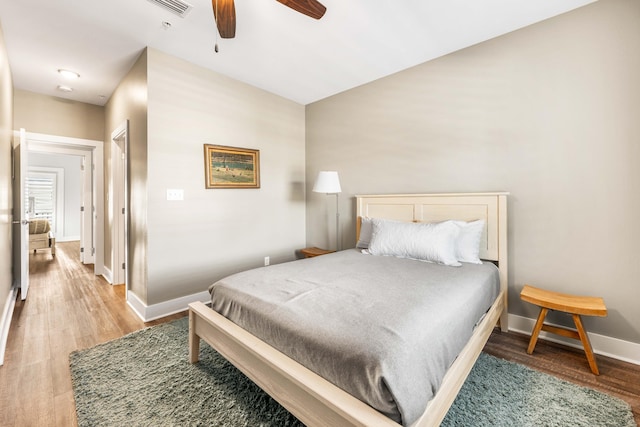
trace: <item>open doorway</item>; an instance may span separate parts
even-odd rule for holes
[[[31,133],[27,133],[29,157],[37,164],[33,164],[27,172],[42,178],[43,171],[50,176],[54,170],[64,169],[69,172],[56,174],[56,193],[61,190],[58,181],[62,176],[67,188],[64,192],[64,200],[60,200],[60,195],[56,194],[57,202],[53,208],[55,219],[56,236],[59,241],[80,240],[80,259],[83,264],[94,264],[94,275],[104,275],[103,233],[104,224],[103,179],[103,141],[98,141]]]

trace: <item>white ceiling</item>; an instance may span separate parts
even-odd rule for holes
[[[317,21],[300,14],[273,0],[236,0],[237,30],[235,39],[219,40],[219,53],[214,52],[216,34],[210,0],[186,0],[194,7],[184,19],[146,0],[0,0],[0,22],[3,29],[15,88],[100,105],[104,104],[146,45],[305,105],[407,68],[593,2],[585,0],[321,0],[327,8],[326,16]],[[81,78],[67,83],[56,71],[61,68],[77,71]],[[56,89],[59,84],[71,85],[75,90],[67,94]],[[171,29],[163,28],[162,21],[170,21]]]

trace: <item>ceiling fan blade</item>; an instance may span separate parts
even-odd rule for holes
[[[216,24],[221,38],[235,38],[236,18],[234,0],[212,0],[213,11]]]
[[[326,11],[326,7],[316,0],[277,0],[278,2],[312,18],[316,19],[320,19]]]

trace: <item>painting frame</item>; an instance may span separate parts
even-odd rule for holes
[[[205,184],[205,189],[244,189],[249,188],[253,189],[260,188],[260,151],[255,149],[209,144],[204,144]]]

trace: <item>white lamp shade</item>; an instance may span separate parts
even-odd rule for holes
[[[331,194],[329,193],[341,193],[341,188],[338,173],[335,171],[319,171],[315,184],[312,191],[314,192]]]

